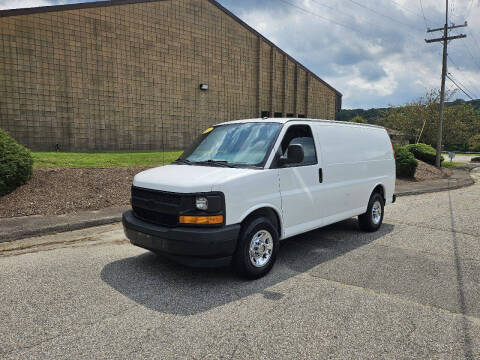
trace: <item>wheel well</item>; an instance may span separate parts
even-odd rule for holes
[[[273,209],[268,207],[264,207],[256,210],[251,213],[242,221],[242,225],[246,223],[251,219],[256,217],[263,216],[269,219],[275,227],[277,229],[279,237],[281,237],[281,224],[278,213]]]
[[[385,203],[385,200],[386,202],[384,187],[381,185],[377,185],[373,191],[372,194],[375,193],[379,193],[383,198]]]

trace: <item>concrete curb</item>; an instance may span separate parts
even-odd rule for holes
[[[474,184],[474,180],[472,178],[471,180],[460,183],[461,184],[457,183],[454,185],[450,185],[443,187],[437,187],[429,189],[421,189],[410,191],[402,191],[395,194],[399,197],[415,195],[445,191],[459,189],[465,187],[470,186]]]
[[[420,183],[414,183],[406,185],[398,186],[395,193],[398,197],[438,192],[457,189],[473,185],[475,183],[474,179],[470,176],[470,172],[474,169],[480,166],[480,165],[475,165],[473,166],[466,166],[459,168],[453,169],[454,172],[450,178],[422,182]]]
[[[70,214],[60,215],[50,215],[44,216],[38,215],[0,219],[0,243],[16,240],[28,237],[42,235],[59,232],[63,232],[77,230],[85,228],[99,226],[121,221],[122,213],[128,209],[128,207],[115,207],[106,209],[91,211],[87,211]]]
[[[114,223],[121,221],[122,213],[128,209],[128,207],[114,207],[100,210],[79,212],[71,214],[42,216],[38,215],[0,219],[0,243],[36,236],[44,235],[53,233],[70,231]],[[406,196],[422,194],[456,189],[472,185],[474,181],[470,175],[468,170],[472,170],[480,165],[475,166],[467,166],[462,169],[455,169],[453,174],[450,178],[405,185],[397,188],[396,196]],[[412,186],[417,188],[412,190]]]

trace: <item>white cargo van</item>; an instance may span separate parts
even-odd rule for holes
[[[248,278],[257,278],[264,275],[272,268],[277,255],[280,240],[358,215],[360,228],[367,231],[376,231],[383,223],[384,205],[394,202],[395,172],[394,154],[389,136],[384,128],[370,125],[321,120],[280,118],[276,119],[255,119],[235,121],[220,124],[206,130],[173,164],[144,171],[136,175],[133,182],[131,200],[132,210],[123,213],[123,222],[126,235],[133,244],[173,258],[182,263],[197,266],[216,266],[232,264],[237,271]]]

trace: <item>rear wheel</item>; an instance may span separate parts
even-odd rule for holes
[[[276,259],[279,245],[278,232],[269,219],[265,217],[259,217],[246,222],[243,226],[239,237],[236,251],[233,258],[233,265],[235,269],[240,275],[250,279],[254,279],[259,278],[267,274],[271,269]]]
[[[372,232],[377,231],[380,227],[383,221],[384,209],[384,200],[381,194],[376,192],[371,195],[368,205],[366,213],[358,216],[359,224],[360,228],[365,231]]]

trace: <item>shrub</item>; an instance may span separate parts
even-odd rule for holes
[[[477,134],[469,139],[468,142],[470,150],[471,151],[475,152],[479,152],[480,150],[480,134]]]
[[[469,147],[468,143],[463,143],[465,144],[445,144],[444,147],[444,151],[447,152],[453,151],[456,152],[467,152],[469,151]]]
[[[472,159],[471,157],[471,162],[480,162],[480,157],[473,157]]]
[[[412,153],[416,159],[423,161],[432,165],[435,165],[436,155],[436,150],[431,146],[426,144],[420,143],[416,144],[414,144],[406,145],[406,149]],[[444,160],[443,156],[441,156],[441,162],[445,161]]]
[[[30,179],[32,172],[33,159],[30,151],[21,145],[12,138],[4,131],[0,129],[0,197],[12,191],[17,187],[24,184]]]
[[[415,174],[416,169],[418,165],[418,162],[410,151],[404,146],[395,146],[395,155],[396,173],[397,177],[406,178],[413,178]]]
[[[350,122],[361,123],[366,124],[367,122],[367,120],[361,116],[358,115],[349,120]]]

